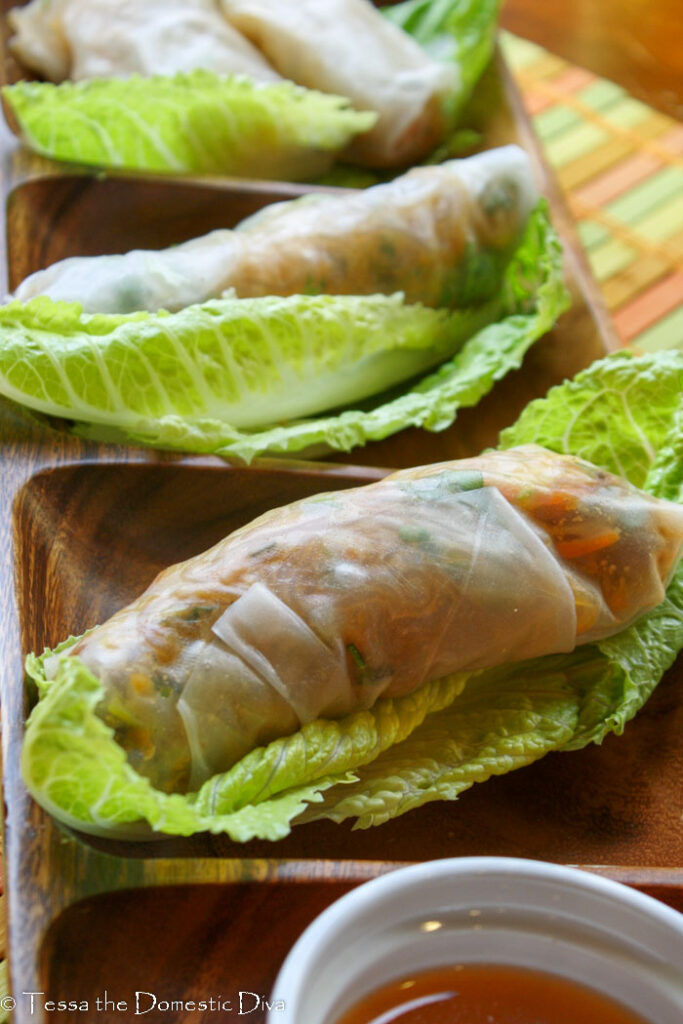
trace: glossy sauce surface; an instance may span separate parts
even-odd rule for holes
[[[645,1019],[600,993],[564,978],[538,971],[506,966],[467,964],[436,969],[398,980],[371,993],[340,1017],[334,1024],[579,1024],[649,1024]]]

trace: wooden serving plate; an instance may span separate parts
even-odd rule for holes
[[[435,803],[377,829],[359,833],[327,822],[302,826],[277,845],[256,841],[241,847],[222,837],[203,836],[138,844],[94,840],[60,827],[29,798],[20,776],[20,749],[28,704],[23,671],[24,655],[95,624],[138,593],[161,568],[201,550],[266,509],[318,491],[348,487],[380,478],[385,469],[472,454],[495,441],[526,403],[617,345],[562,200],[542,160],[513,83],[498,57],[484,76],[466,116],[481,132],[486,147],[517,140],[528,150],[566,246],[568,282],[575,300],[569,314],[479,406],[460,415],[452,428],[440,434],[411,430],[351,454],[321,464],[260,459],[248,469],[219,460],[80,442],[62,424],[31,416],[7,401],[0,404],[0,650],[5,804],[5,867],[15,1024],[54,1019],[43,1000],[88,1003],[59,1013],[60,1021],[135,1021],[135,991],[183,1002],[222,997],[237,1014],[240,990],[248,994],[249,1021],[262,1022],[274,977],[290,945],[318,912],[354,885],[405,862],[476,853],[514,855],[580,864],[636,886],[683,908],[683,832],[680,822],[681,753],[677,742],[683,718],[683,682],[674,669],[624,736],[578,753],[558,755],[469,792],[455,804]],[[239,220],[268,202],[301,194],[311,187],[284,183],[173,179],[141,175],[98,176],[22,152],[12,154],[6,177],[9,286],[14,287],[25,275],[65,256],[167,245]],[[195,1011],[157,1009],[145,1014],[148,1021],[195,1021]],[[4,80],[14,81],[21,73],[5,50]],[[203,1015],[207,1021],[227,1019],[225,1009]]]
[[[58,433],[7,404],[3,412],[2,493],[0,515],[3,589],[0,601],[6,861],[12,985],[16,997],[15,1024],[41,1019],[39,1003],[20,993],[43,992],[46,999],[94,1004],[106,991],[113,1004],[89,1018],[76,1009],[67,1020],[133,1021],[135,992],[184,1003],[221,995],[256,1007],[249,1019],[263,1022],[266,998],[284,955],[299,933],[319,911],[354,885],[406,862],[467,854],[513,855],[583,865],[638,887],[683,910],[681,797],[683,686],[680,670],[670,672],[625,735],[576,753],[551,755],[533,766],[478,786],[455,803],[435,803],[379,828],[359,833],[327,822],[299,826],[281,843],[253,842],[240,847],[224,837],[169,838],[141,845],[91,839],[59,826],[29,798],[21,780],[18,760],[28,699],[23,685],[23,654],[95,624],[138,593],[163,566],[197,552],[269,507],[319,491],[343,488],[381,477],[382,471],[370,468],[264,460],[250,468],[229,466],[214,458],[189,458],[86,444]],[[192,1021],[194,1012],[149,1011],[148,1020]],[[140,996],[140,1008],[151,1006],[151,996]]]

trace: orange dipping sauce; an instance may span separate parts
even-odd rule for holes
[[[467,964],[430,970],[389,984],[369,994],[337,1020],[334,1024],[649,1024],[643,1018],[604,995],[568,979],[538,971],[510,966]]]

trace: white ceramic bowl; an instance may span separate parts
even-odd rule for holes
[[[306,929],[285,960],[272,992],[272,1000],[285,1002],[269,1013],[266,1024],[330,1024],[371,990],[420,970],[460,963],[506,964],[536,969],[573,979],[614,998],[654,1024],[680,1024],[683,1020],[683,915],[630,888],[583,871],[537,861],[488,857],[474,857],[435,861],[396,870],[362,885],[333,904]]]

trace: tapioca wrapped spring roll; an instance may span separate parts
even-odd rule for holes
[[[435,61],[409,36],[382,16],[370,0],[253,0],[219,0],[229,21],[254,43],[284,77],[311,88],[347,96],[358,110],[375,110],[380,116],[375,128],[352,142],[345,158],[373,167],[398,167],[419,161],[441,141],[448,125],[444,107],[447,96],[459,88],[461,76],[457,64]]]
[[[38,295],[81,303],[86,312],[174,311],[233,290],[239,298],[308,293],[345,294],[404,293],[407,302],[419,302],[430,307],[467,305],[491,298],[498,291],[503,270],[516,245],[538,197],[527,156],[518,146],[507,146],[463,160],[413,170],[390,183],[342,195],[318,194],[268,207],[233,230],[219,230],[162,251],[135,250],[123,255],[68,258],[30,276],[17,288],[14,297],[25,302]]]
[[[203,554],[165,570],[137,600],[44,665],[47,676],[55,675],[60,657],[77,655],[101,682],[106,690],[97,712],[113,728],[133,767],[165,791],[190,791],[252,749],[320,717],[337,717],[372,706],[379,698],[406,695],[429,681],[532,657],[574,650],[574,646],[612,635],[661,602],[678,561],[683,540],[683,507],[648,495],[588,463],[531,445],[465,460],[400,471],[373,485],[309,498],[265,514]]]
[[[23,64],[54,82],[119,76],[173,74],[200,68],[222,74],[246,74],[258,81],[277,81],[281,78],[260,52],[224,18],[216,0],[56,0],[33,0],[28,5],[11,9],[8,18],[14,33],[9,46]]]

